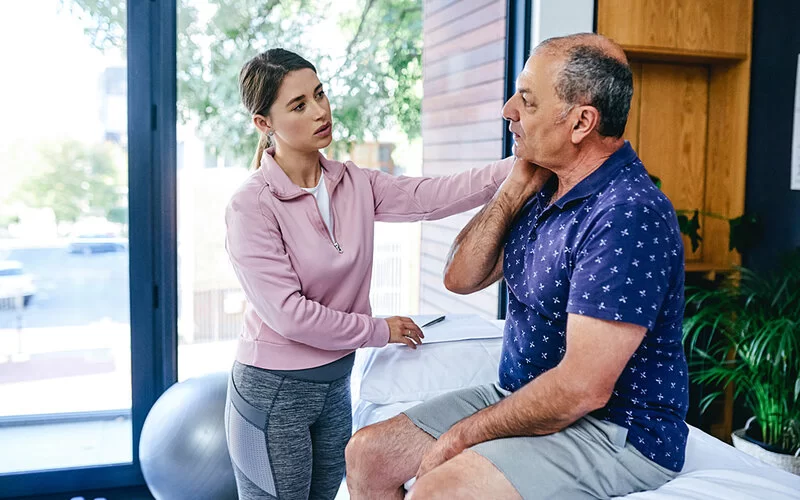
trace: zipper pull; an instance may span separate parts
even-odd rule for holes
[[[340,254],[344,253],[338,242],[333,242],[334,247],[335,247]]]

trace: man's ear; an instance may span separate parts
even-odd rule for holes
[[[255,115],[253,118],[253,122],[256,127],[260,131],[264,134],[268,134],[272,130],[272,126],[271,121],[268,117],[265,117],[261,115]]]
[[[600,119],[599,112],[594,106],[581,106],[576,109],[577,113],[572,113],[573,125],[571,139],[572,143],[577,145],[593,131],[598,128]]]

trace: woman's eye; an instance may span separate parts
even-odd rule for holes
[[[325,91],[321,91],[317,94],[317,98],[320,98],[325,95]]]
[[[300,103],[292,110],[297,111],[301,111],[304,109],[305,105],[305,103]]]

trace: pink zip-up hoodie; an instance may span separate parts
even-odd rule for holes
[[[233,196],[226,210],[226,249],[248,301],[236,359],[243,364],[269,369],[287,370],[317,367],[342,358],[362,346],[385,346],[390,338],[386,319],[372,317],[369,296],[373,259],[374,221],[402,222],[439,219],[477,207],[489,201],[512,168],[513,157],[461,173],[436,178],[393,176],[376,170],[359,168],[351,162],[342,163],[319,156],[330,201],[333,238],[326,229],[314,196],[293,184],[273,158],[274,150],[264,152],[260,169],[253,172]]]

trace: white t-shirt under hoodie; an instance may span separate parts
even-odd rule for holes
[[[316,197],[315,198],[324,222],[332,239],[334,239],[331,228],[332,228],[330,209],[330,198],[324,181],[324,177],[321,173],[320,176],[319,181],[316,187],[310,188],[300,188]]]

